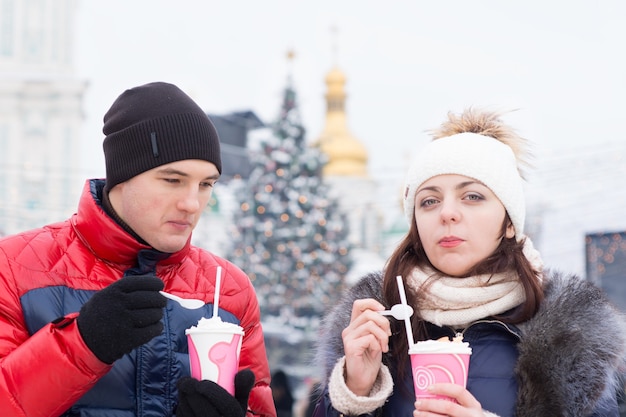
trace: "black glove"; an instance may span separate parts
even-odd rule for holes
[[[247,410],[247,404],[251,389],[254,385],[255,379],[254,373],[249,369],[243,369],[236,374],[234,380],[235,394],[233,398],[226,390],[213,381],[205,380],[200,381],[191,377],[183,377],[177,382],[179,402],[176,412],[176,417],[245,417]]]
[[[167,300],[158,292],[164,288],[163,282],[154,275],[141,275],[124,277],[93,295],[91,299],[84,304],[77,319],[78,328],[86,344],[93,353],[104,363],[111,364],[137,347],[146,343],[156,336],[160,334],[163,328],[161,321]]]

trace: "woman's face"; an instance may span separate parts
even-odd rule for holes
[[[449,276],[463,276],[473,267],[493,253],[502,239],[501,229],[505,216],[504,206],[490,189],[483,184],[471,178],[460,175],[448,174],[436,176],[426,181],[418,188],[415,198],[415,219],[418,233],[426,254],[434,267]],[[510,223],[506,230],[506,238],[515,236],[514,227]]]

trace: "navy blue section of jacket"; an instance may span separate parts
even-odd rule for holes
[[[110,372],[100,379],[93,388],[82,397],[63,417],[98,417],[97,404],[102,404],[103,413],[108,412],[107,417],[111,417],[110,410],[116,409],[115,417],[133,417],[137,415],[172,415],[177,398],[175,383],[180,377],[190,375],[187,340],[184,330],[195,325],[201,317],[212,317],[214,305],[208,304],[197,310],[184,309],[176,302],[168,301],[163,320],[164,330],[159,336],[115,362]],[[51,286],[30,291],[23,296],[21,300],[25,321],[30,333],[34,333],[55,319],[80,310],[81,307],[96,291],[77,290],[62,286]],[[239,324],[239,320],[227,311],[220,309],[219,314],[223,321]],[[85,414],[84,404],[89,404],[89,414]]]

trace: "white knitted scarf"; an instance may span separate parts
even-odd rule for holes
[[[519,305],[525,301],[525,292],[518,275],[515,271],[493,274],[487,274],[461,278],[444,276],[430,269],[426,270],[415,268],[406,280],[407,285],[416,293],[420,295],[419,310],[421,317],[425,320],[439,326],[445,325],[463,327],[479,319],[503,313],[510,309]],[[538,252],[534,248],[530,239],[526,237],[526,242],[524,246],[524,253],[536,270],[542,271],[543,264]]]

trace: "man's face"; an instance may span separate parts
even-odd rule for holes
[[[163,165],[142,173],[113,187],[109,194],[109,198],[114,209],[121,219],[151,246],[160,251],[170,253],[175,252],[183,248],[188,240],[211,196],[213,187],[220,175],[214,164],[203,160],[182,160]]]

